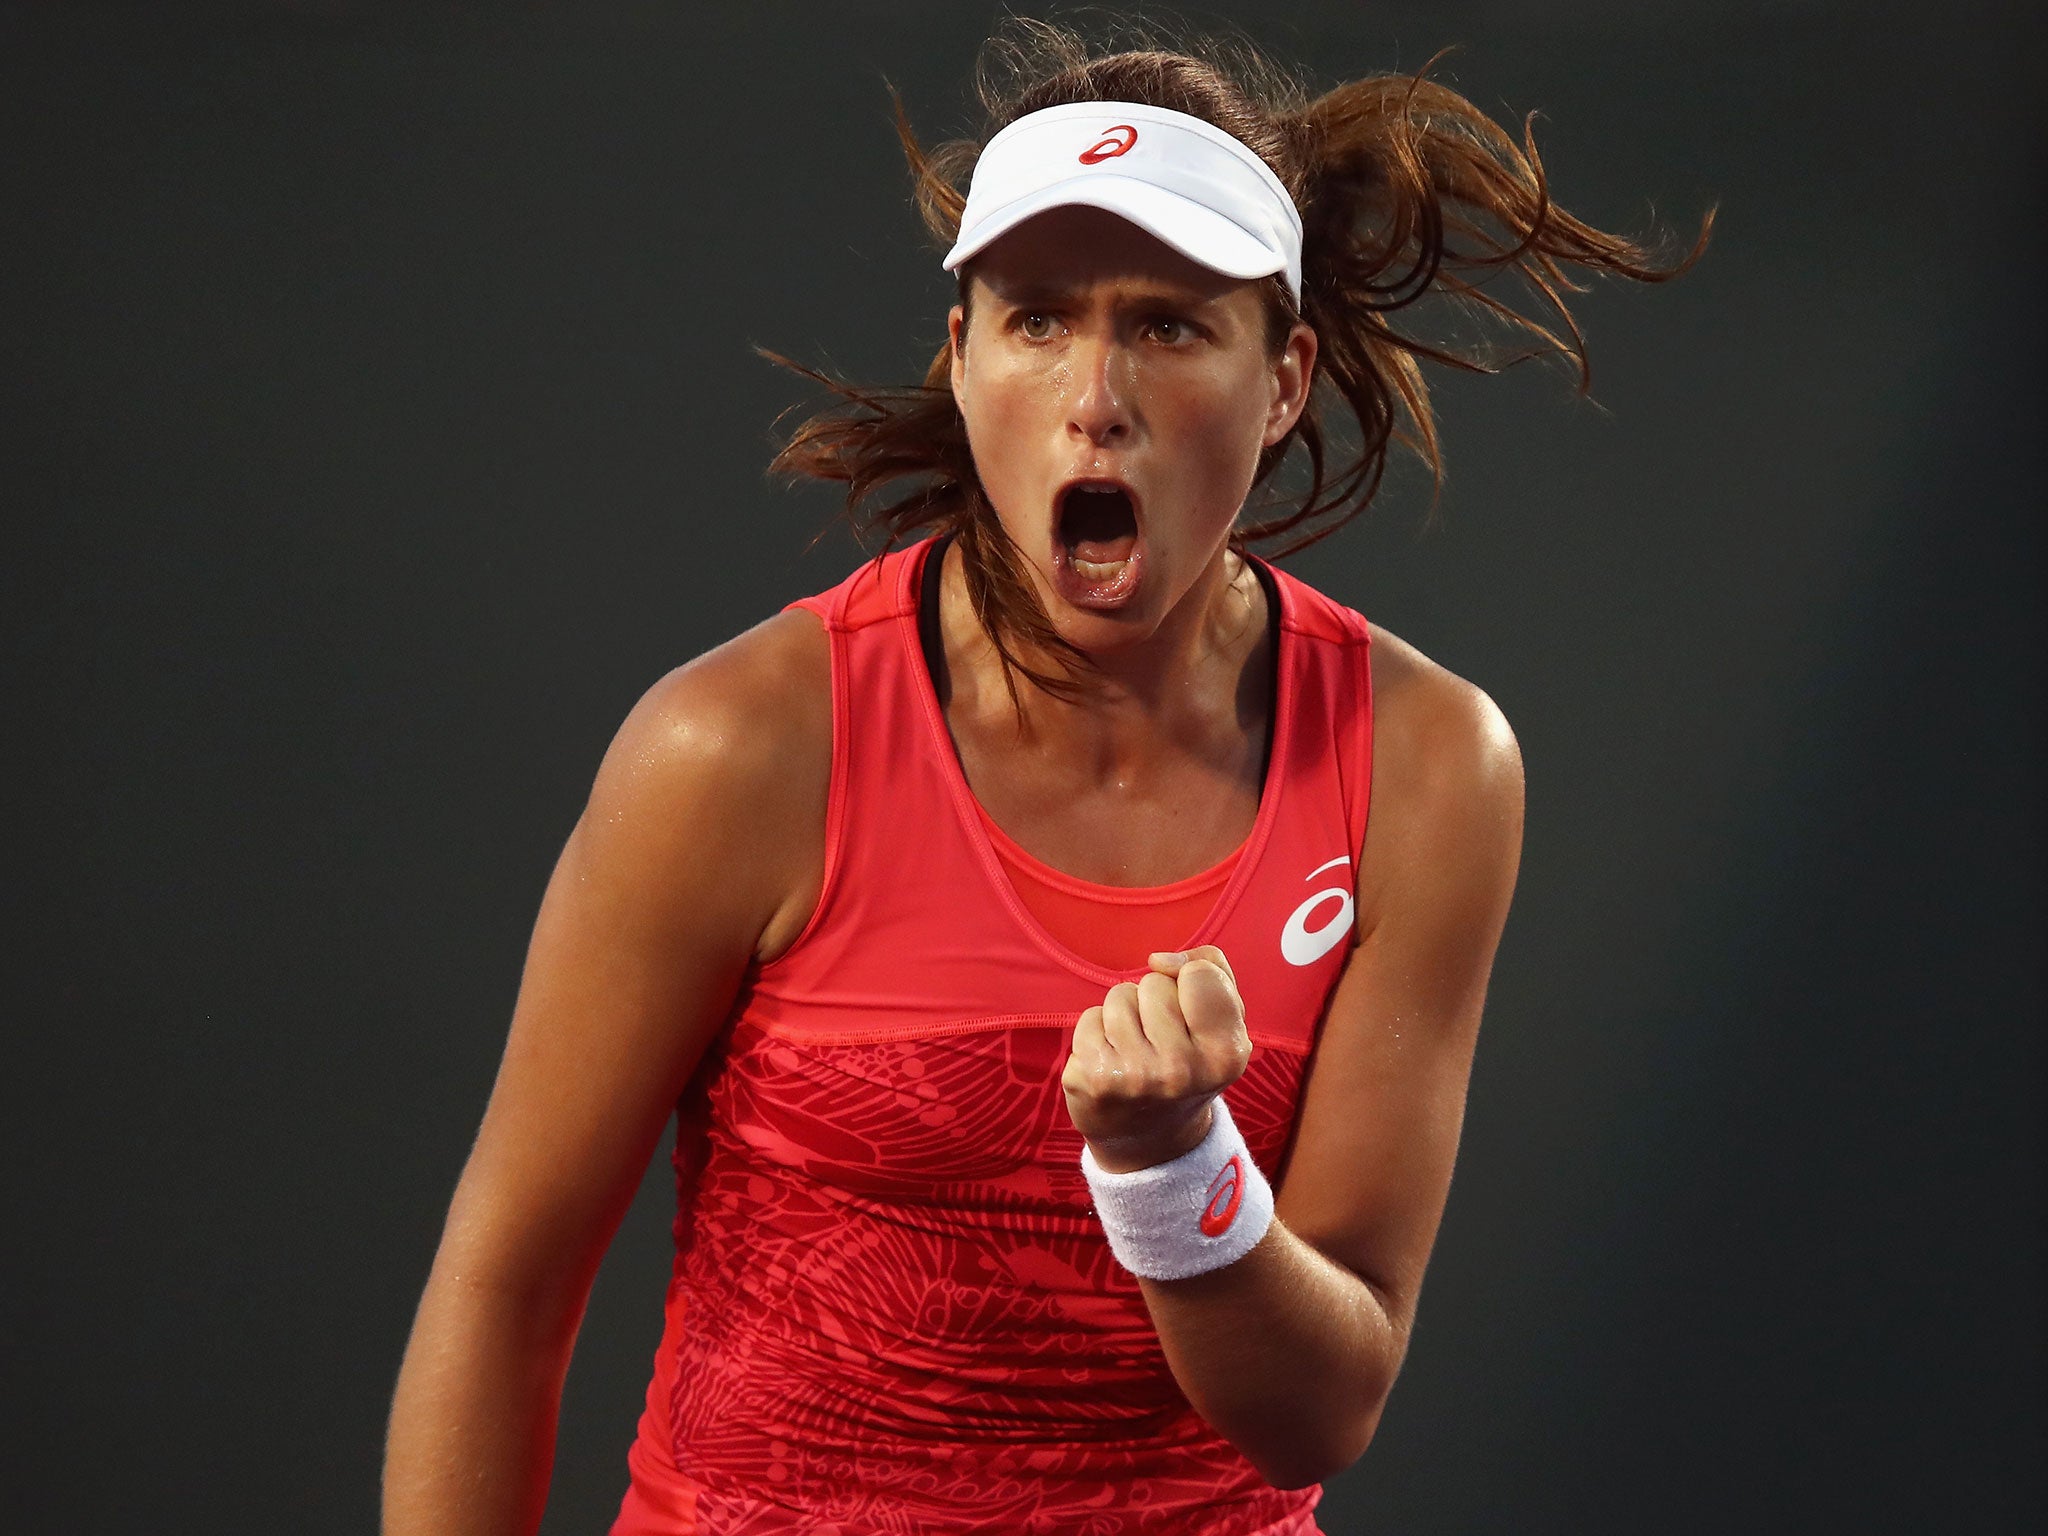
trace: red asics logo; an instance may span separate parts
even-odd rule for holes
[[[1243,1176],[1240,1156],[1234,1153],[1212,1182],[1199,1223],[1202,1234],[1213,1239],[1229,1229],[1240,1207],[1243,1188]]]
[[[1135,145],[1138,130],[1129,125],[1119,125],[1110,129],[1106,136],[1080,154],[1078,158],[1080,163],[1090,165],[1125,154]]]

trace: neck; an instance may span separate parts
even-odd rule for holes
[[[1222,737],[1262,736],[1270,699],[1265,592],[1248,563],[1224,546],[1150,637],[1130,646],[1092,657],[1078,698],[1061,698],[1020,676],[1014,707],[1004,683],[1000,658],[967,599],[957,547],[949,547],[942,576],[940,615],[950,687],[949,718],[993,730],[1003,716],[1019,742],[1034,754],[1063,757],[1092,776],[1122,779],[1162,752],[1221,744]],[[1061,671],[1058,659],[1028,653],[1021,658],[1036,668]]]

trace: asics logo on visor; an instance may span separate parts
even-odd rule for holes
[[[1135,144],[1138,136],[1135,127],[1128,125],[1118,125],[1111,128],[1106,135],[1078,156],[1079,163],[1092,165],[1127,153]]]

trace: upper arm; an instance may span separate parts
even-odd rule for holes
[[[610,746],[547,887],[534,928],[501,1066],[443,1238],[443,1260],[475,1283],[502,1287],[556,1311],[577,1308],[685,1084],[727,1016],[748,964],[777,933],[794,931],[816,899],[830,758],[829,659],[815,618],[791,612],[667,675],[640,700]]]
[[[1505,720],[1487,696],[1388,635],[1375,642],[1375,760],[1370,819],[1360,866],[1358,942],[1335,989],[1318,1045],[1277,1210],[1290,1230],[1373,1285],[1404,1343],[1449,1188],[1486,986],[1516,877],[1522,835],[1523,781],[1519,751]]]

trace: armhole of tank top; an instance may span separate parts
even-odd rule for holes
[[[843,627],[834,619],[844,603],[838,600],[825,604],[805,600],[787,605],[812,613],[822,626],[828,644],[831,740],[821,880],[816,905],[798,934],[781,953],[754,966],[755,975],[771,973],[801,951],[824,922],[837,885],[843,861],[847,759],[849,742],[848,679]]]

